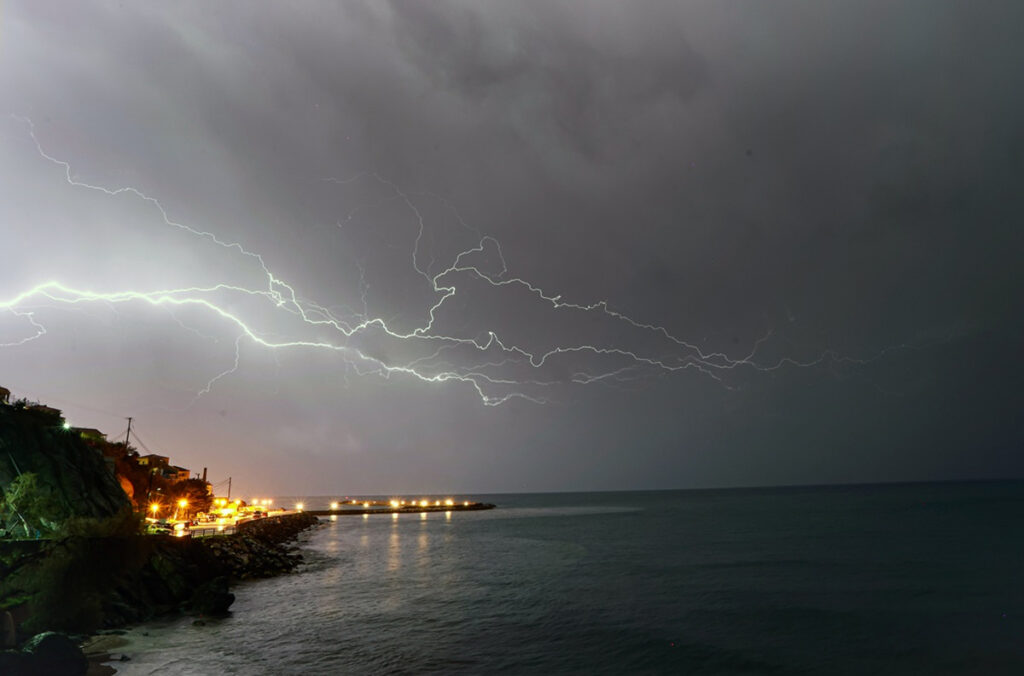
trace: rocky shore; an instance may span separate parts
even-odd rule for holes
[[[204,538],[195,542],[208,552],[221,566],[222,574],[236,580],[267,577],[289,572],[302,562],[302,557],[293,546],[286,545],[302,531],[317,523],[319,519],[314,515],[306,513],[298,513],[285,516],[269,518],[243,523],[236,534],[229,536]]]
[[[85,674],[86,664],[73,640],[75,651],[68,650],[66,636],[80,636],[144,621],[172,612],[191,612],[201,617],[226,613],[235,598],[228,589],[233,581],[274,576],[294,570],[303,559],[289,543],[303,530],[319,522],[315,515],[296,513],[243,524],[235,534],[191,540],[166,536],[141,536],[98,538],[73,538],[45,543],[29,555],[1,557],[3,596],[22,601],[7,607],[21,650],[0,651],[0,674]]]

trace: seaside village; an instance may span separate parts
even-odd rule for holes
[[[208,481],[205,468],[196,473],[173,463],[171,457],[151,452],[142,453],[129,442],[134,441],[148,451],[129,427],[122,440],[110,440],[106,434],[95,428],[75,426],[65,419],[61,410],[38,402],[13,398],[10,389],[0,386],[0,407],[20,420],[28,421],[31,429],[80,439],[85,447],[102,458],[102,464],[128,497],[136,514],[144,515],[148,533],[195,537],[233,532],[238,523],[267,516],[273,509],[272,500],[251,500],[231,499],[230,478],[221,483],[225,490],[223,498],[215,494],[215,486]],[[47,526],[57,523],[46,512],[68,512],[57,503],[68,501],[67,490],[62,492],[60,478],[19,466],[8,445],[24,446],[24,439],[5,439],[2,434],[11,430],[0,430],[0,462],[0,489],[0,512],[6,517],[0,523],[0,537],[11,539],[47,537]]]
[[[245,522],[306,511],[302,502],[285,507],[273,505],[273,499],[231,497],[231,477],[214,484],[207,480],[207,467],[195,472],[173,463],[170,456],[149,451],[129,419],[122,439],[114,441],[98,429],[73,425],[60,410],[25,398],[13,399],[9,389],[0,386],[0,539],[40,539],[61,534],[75,518],[108,516],[130,508],[134,518],[145,521],[147,533],[195,537],[232,533]],[[336,519],[338,515],[385,513],[392,514],[442,512],[450,519],[453,511],[491,508],[487,504],[436,496],[429,498],[347,499],[331,502],[329,509],[313,510],[309,514]],[[141,454],[133,442],[147,452]]]

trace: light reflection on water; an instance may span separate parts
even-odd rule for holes
[[[422,567],[430,564],[429,549],[429,535],[425,532],[421,532],[417,538],[418,546],[418,552],[417,565]]]
[[[388,539],[388,552],[387,567],[388,571],[394,571],[398,570],[401,564],[401,554],[400,535],[397,529],[393,528]]]
[[[361,519],[331,515],[319,529],[303,535],[306,564],[302,573],[236,586],[237,599],[230,617],[209,621],[200,631],[188,617],[146,626],[147,638],[131,631],[125,651],[133,661],[114,664],[119,674],[209,674],[347,673],[355,668],[406,673],[403,661],[414,658],[416,643],[432,643],[457,633],[463,624],[491,616],[495,590],[503,589],[508,573],[484,574],[483,567],[504,565],[507,542],[482,555],[472,539],[486,535],[493,512],[446,512],[443,520],[424,512],[419,515],[363,515]],[[558,565],[569,563],[565,548],[533,543],[531,553]],[[393,655],[382,647],[393,643],[386,636],[418,636]],[[545,510],[519,510],[519,517],[545,516]],[[468,540],[460,536],[460,529],[470,527],[475,532]],[[346,635],[348,641],[340,643],[330,638],[335,635]],[[267,642],[266,637],[281,635],[287,640]],[[461,671],[455,664],[441,671]],[[303,666],[313,658],[317,667]],[[487,611],[478,617],[472,608]],[[424,625],[422,617],[436,618]]]

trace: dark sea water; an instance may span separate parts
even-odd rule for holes
[[[123,674],[522,674],[1024,674],[1024,482],[741,490],[470,496],[499,504],[494,511],[451,514],[344,516],[303,537],[307,565],[301,573],[237,586],[233,616],[196,628],[189,617],[133,629],[124,650],[133,660],[113,665]],[[323,506],[331,498],[305,498],[307,510]]]

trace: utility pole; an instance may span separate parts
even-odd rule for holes
[[[129,442],[129,438],[131,430],[131,424],[134,417],[127,417],[128,422],[128,426],[125,440],[126,452],[127,454],[127,449]]]

